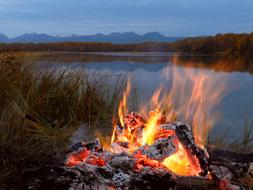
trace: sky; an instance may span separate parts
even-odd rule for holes
[[[114,32],[135,32],[141,34],[149,32],[156,31],[169,36],[188,36],[211,35],[230,32],[236,33],[249,32],[253,32],[253,0],[0,0],[0,32],[10,37],[13,37],[25,33],[46,33],[52,35],[70,35],[74,34],[81,35],[100,33],[108,34]]]

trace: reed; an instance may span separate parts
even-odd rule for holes
[[[97,125],[111,121],[112,115],[121,90],[121,84],[125,77],[119,76],[115,84],[108,83],[112,76],[106,74],[88,73],[84,70],[74,70],[60,69],[57,67],[48,69],[48,65],[34,65],[32,61],[35,55],[29,57],[29,53],[6,53],[0,55],[0,154],[0,181],[5,182],[9,180],[21,180],[20,176],[27,170],[35,168],[42,167],[47,163],[55,156],[65,149],[69,138],[74,130],[83,122],[93,125]]]

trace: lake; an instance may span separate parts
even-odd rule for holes
[[[249,57],[227,57],[223,55],[189,55],[185,54],[178,56],[172,53],[115,53],[58,53],[45,55],[42,60],[37,61],[44,63],[57,64],[57,67],[72,69],[84,68],[91,72],[107,73],[114,76],[128,74],[131,78],[132,85],[136,90],[139,103],[142,104],[150,100],[155,90],[161,85],[170,87],[172,78],[164,80],[164,71],[169,71],[172,76],[175,67],[177,71],[177,77],[182,78],[179,80],[188,80],[184,77],[190,73],[195,73],[209,75],[206,82],[211,85],[214,91],[217,85],[222,85],[226,87],[225,91],[222,95],[219,103],[212,108],[211,112],[218,113],[219,116],[213,127],[211,134],[212,137],[222,136],[229,128],[229,132],[225,137],[240,138],[243,133],[243,127],[246,121],[250,123],[253,119],[253,77],[252,73],[253,68],[252,59]],[[187,92],[187,86],[183,91],[185,96],[191,96]],[[214,83],[208,83],[214,79]],[[213,102],[207,102],[207,104],[213,104]],[[175,56],[177,60],[175,65]],[[200,79],[194,79],[197,81]],[[207,94],[207,100],[209,98]]]

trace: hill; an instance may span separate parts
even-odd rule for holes
[[[151,41],[156,42],[172,42],[183,39],[182,37],[171,37],[163,35],[158,32],[153,32],[147,33],[143,35],[140,35],[133,32],[125,32],[121,33],[115,32],[107,35],[99,33],[94,35],[84,35],[60,36],[53,36],[45,34],[31,33],[22,34],[22,35],[13,38],[9,38],[2,34],[2,36],[0,33],[0,42],[15,43],[41,43],[62,42],[106,42],[116,44],[122,44],[139,43]]]

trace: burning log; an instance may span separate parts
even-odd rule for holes
[[[189,125],[178,122],[174,123],[170,123],[166,124],[158,125],[155,130],[157,135],[156,134],[156,139],[152,145],[148,146],[145,144],[137,149],[137,152],[141,151],[141,153],[148,156],[148,158],[156,160],[161,161],[178,151],[179,145],[183,147],[191,164],[197,166],[195,167],[200,167],[199,175],[206,176],[209,170],[208,159],[208,153],[196,145],[194,137],[191,129]],[[114,152],[120,152],[125,151],[127,152],[130,147],[129,143],[119,141],[122,139],[122,134],[124,134],[123,130],[128,127],[121,127],[120,128],[118,124],[115,131],[116,135],[116,139],[120,140],[112,144],[112,149],[113,147]],[[140,138],[141,141],[142,139],[141,131],[138,131],[138,136],[135,138]],[[145,127],[145,125],[141,127],[142,131]],[[141,129],[139,127],[134,129]]]
[[[175,130],[178,138],[181,143],[187,151],[188,154],[192,155],[197,157],[199,163],[202,170],[199,174],[202,176],[208,175],[207,174],[207,173],[209,169],[208,159],[209,155],[208,156],[207,150],[206,152],[203,145],[203,149],[202,149],[196,145],[194,137],[191,129],[189,125],[186,124],[176,123],[176,127],[177,126]]]
[[[179,190],[192,189],[202,190],[217,189],[227,190],[240,189],[244,189],[238,181],[239,177],[234,174],[234,172],[225,166],[220,165],[220,167],[214,164],[220,161],[220,157],[215,157],[215,155],[210,149],[210,169],[218,177],[213,179],[196,176],[179,176],[174,174],[166,168],[146,166],[144,164],[140,169],[136,168],[136,158],[127,153],[114,153],[105,150],[97,152],[97,148],[91,148],[90,150],[94,151],[105,159],[106,165],[102,166],[92,163],[83,162],[77,165],[61,167],[59,166],[48,166],[48,168],[42,168],[37,171],[32,172],[28,177],[30,181],[27,188],[32,189],[76,189],[78,190],[95,189],[173,189]],[[94,144],[95,141],[85,143],[78,143],[75,148],[76,151],[80,150],[84,146],[88,144]],[[220,149],[220,154],[235,154],[227,151],[222,152]],[[237,160],[233,159],[233,162],[237,163]],[[215,163],[211,162],[215,159]],[[244,164],[248,165],[250,164],[244,163]]]
[[[91,176],[97,187],[103,186],[110,187],[115,187],[121,189],[140,189],[144,186],[147,188],[153,189],[158,187],[157,183],[161,184],[160,189],[166,188],[181,189],[187,189],[190,187],[194,189],[203,189],[203,183],[209,189],[221,188],[226,189],[239,189],[242,187],[231,182],[234,177],[234,171],[225,165],[219,165],[216,163],[210,163],[209,156],[204,146],[197,146],[190,126],[184,123],[179,122],[171,123],[166,122],[166,117],[156,112],[152,113],[154,120],[146,121],[139,113],[132,112],[124,118],[124,123],[115,126],[111,145],[111,149],[103,149],[98,139],[94,141],[84,143],[80,143],[71,149],[75,151],[69,154],[66,164],[68,170],[79,171],[87,176]],[[213,180],[210,180],[211,175]],[[95,176],[96,180],[93,179]]]
[[[190,166],[195,168],[196,171],[201,175],[205,175],[209,169],[209,166],[207,160],[208,155],[196,145],[191,129],[188,125],[179,122],[157,125],[155,129],[154,142],[150,145],[146,144],[140,145],[143,135],[143,131],[146,127],[143,119],[136,113],[133,112],[125,118],[127,124],[123,126],[117,125],[115,131],[115,142],[111,144],[112,152],[103,149],[98,140],[86,143],[80,143],[72,149],[77,150],[68,155],[66,166],[71,167],[78,167],[79,170],[85,170],[88,163],[89,167],[93,169],[92,173],[96,173],[97,177],[100,178],[105,174],[110,177],[110,182],[116,187],[120,187],[120,188],[132,186],[136,188],[141,182],[146,183],[145,180],[149,178],[149,183],[155,184],[155,178],[167,176],[168,180],[166,186],[171,188],[171,185],[177,183],[172,179],[175,179],[177,175],[167,167],[165,160],[179,153],[183,153],[185,158],[189,163],[186,163],[182,168]],[[152,178],[153,182],[150,181]]]
[[[177,150],[176,146],[174,142],[175,138],[175,136],[170,136],[166,138],[162,138],[155,141],[151,146],[147,146],[145,145],[141,147],[137,150],[137,152],[141,151],[142,154],[147,155],[150,159],[159,160],[157,161],[162,161],[163,160],[177,151]]]
[[[135,142],[136,145],[139,145],[142,137],[142,131],[145,126],[146,121],[145,120],[141,115],[135,112],[131,112],[131,113],[126,115],[124,119],[124,123],[123,125],[119,123],[120,124],[117,124],[115,129],[114,132],[112,141],[113,140],[114,142],[114,139],[120,139],[118,142],[123,145],[122,143],[127,143],[127,147],[128,146],[128,142]]]
[[[95,139],[94,141],[88,142],[80,142],[70,148],[74,151],[68,155],[68,158],[65,164],[67,166],[73,166],[82,164],[84,162],[91,163],[89,164],[105,165],[105,162],[101,156],[100,156],[103,151],[103,148],[101,147],[99,139]]]
[[[139,129],[143,128],[146,122],[146,121],[142,115],[136,112],[131,112],[131,113],[126,115],[124,119],[124,124],[128,131],[132,131],[132,132],[138,129]]]
[[[111,144],[111,148],[112,148],[114,153],[118,153],[127,152],[129,148],[129,146],[127,142],[121,142],[119,141]]]
[[[154,118],[151,122],[145,120],[139,113],[132,112],[124,118],[124,124],[115,126],[111,145],[109,149],[103,148],[98,139],[88,142],[80,142],[70,148],[65,165],[63,174],[54,181],[58,183],[67,183],[70,189],[110,189],[114,188],[119,189],[208,189],[235,190],[244,188],[234,178],[244,174],[240,172],[243,168],[240,162],[231,163],[227,160],[219,159],[214,159],[212,151],[210,159],[205,147],[197,145],[190,126],[184,123],[179,122],[171,123],[166,122],[166,118],[159,114],[153,113]],[[245,168],[250,165],[244,163]]]

